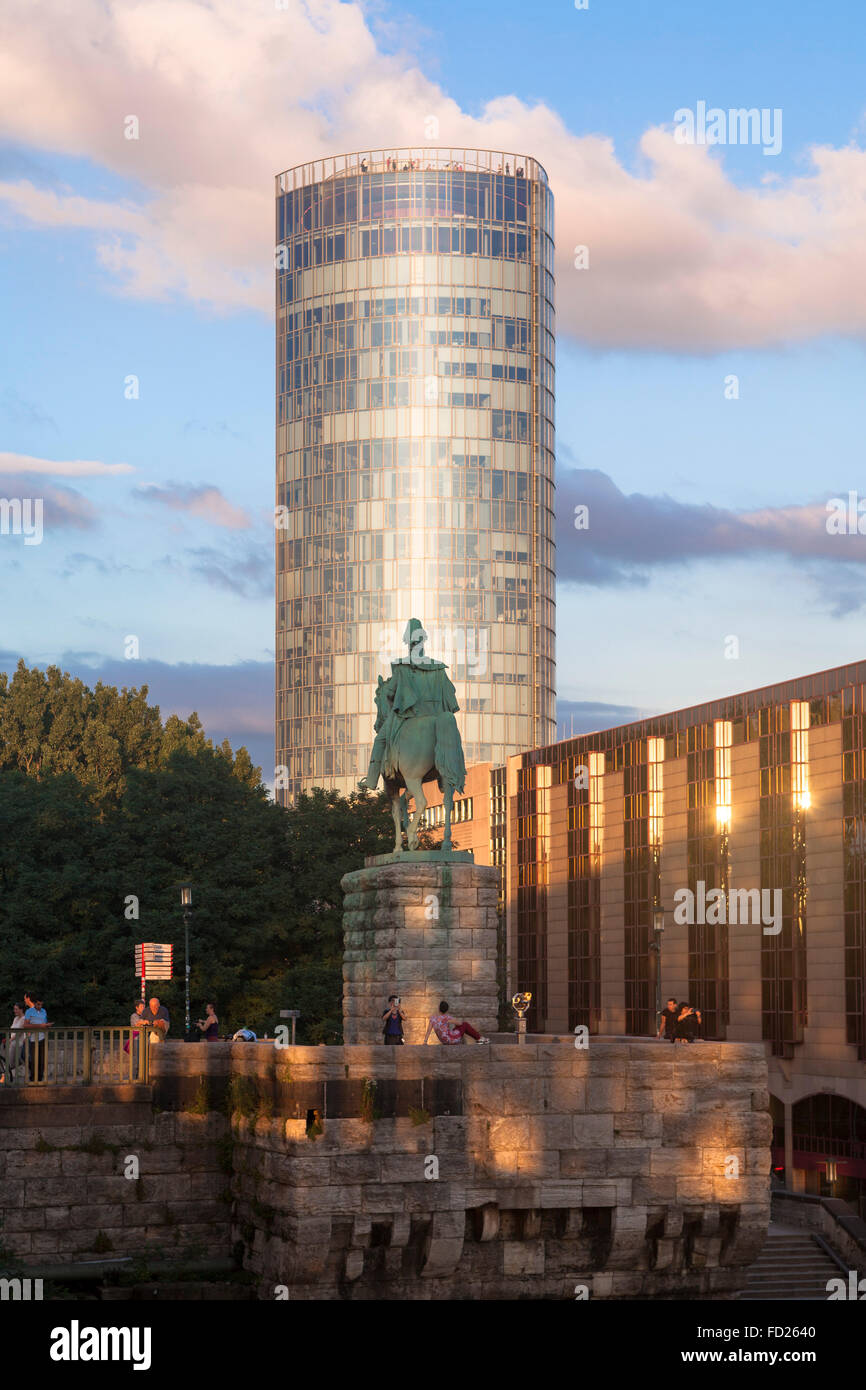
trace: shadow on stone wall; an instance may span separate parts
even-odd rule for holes
[[[8,1135],[0,1188],[7,1250],[28,1265],[84,1260],[134,1247],[154,1258],[194,1259],[202,1252],[247,1269],[264,1299],[726,1298],[734,1296],[762,1245],[769,1217],[770,1119],[763,1049],[751,1044],[711,1044],[677,1049],[650,1041],[593,1038],[585,1051],[569,1040],[444,1047],[277,1047],[272,1044],[163,1044],[154,1060],[152,1087],[29,1089],[0,1096],[0,1125]],[[138,1160],[138,1178],[123,1176],[130,1156]]]

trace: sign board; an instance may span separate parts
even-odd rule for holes
[[[135,945],[135,972],[143,981],[147,979],[171,979],[173,971],[173,948],[172,944],[148,943],[141,943]]]

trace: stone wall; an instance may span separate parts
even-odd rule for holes
[[[387,1048],[374,1046],[276,1048],[273,1044],[164,1044],[154,1053],[152,1087],[0,1090],[2,1242],[13,1255],[32,1266],[140,1253],[161,1259],[236,1256],[255,1277],[259,1298],[341,1299],[571,1299],[582,1287],[591,1298],[729,1297],[739,1288],[764,1239],[769,1214],[769,1112],[763,1049],[747,1044],[706,1044],[679,1049],[651,1041],[593,1038],[583,1051],[570,1039],[535,1043]],[[139,1159],[139,1179],[123,1177],[128,1157]]]
[[[218,1141],[227,1131],[227,1119],[217,1114],[154,1112],[154,1098],[150,1086],[0,1087],[0,1247],[15,1259],[29,1265],[57,1265],[129,1255],[180,1262],[216,1252],[226,1258],[230,1250],[229,1165]],[[127,1160],[136,1159],[138,1178],[124,1176],[135,1169]]]
[[[381,1043],[381,1016],[391,993],[400,996],[406,1016],[405,1035],[407,1043],[423,1042],[428,1020],[443,998],[449,1002],[452,1015],[470,1022],[485,1035],[496,1030],[499,1000],[497,977],[498,919],[497,915],[498,869],[466,862],[435,862],[436,855],[406,855],[397,863],[372,865],[344,876],[344,1038],[347,1043]]]
[[[234,1117],[236,1226],[265,1299],[283,1285],[291,1298],[574,1299],[577,1285],[595,1298],[732,1297],[763,1244],[769,1217],[769,1119],[765,1060],[759,1046],[712,1044],[677,1049],[650,1041],[593,1039],[587,1051],[569,1041],[421,1049],[369,1047],[283,1049],[273,1055],[264,1114],[248,1102],[249,1118]],[[265,1059],[260,1049],[232,1059],[253,1088],[265,1078]]]

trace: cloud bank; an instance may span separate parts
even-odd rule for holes
[[[866,337],[866,281],[861,250],[866,234],[866,152],[856,147],[815,147],[803,154],[802,173],[775,176],[756,150],[756,184],[741,188],[726,173],[722,156],[705,147],[676,144],[672,127],[644,132],[637,169],[626,169],[609,138],[572,133],[552,109],[504,93],[471,117],[421,71],[412,55],[382,53],[360,5],[329,0],[286,0],[285,9],[252,0],[77,0],[73,8],[63,0],[8,0],[0,13],[0,136],[27,148],[86,158],[130,182],[123,198],[88,197],[71,188],[45,188],[25,177],[0,182],[0,205],[6,217],[34,226],[89,229],[109,284],[125,295],[148,299],[185,299],[218,311],[255,310],[270,314],[273,306],[273,174],[309,158],[380,145],[479,146],[534,154],[547,168],[557,201],[558,330],[597,347],[709,352],[808,340],[825,334]],[[589,269],[574,269],[574,247],[589,247]],[[130,115],[138,121],[137,139],[124,138]],[[425,137],[431,116],[439,122],[436,140]]]
[[[781,556],[796,562],[848,562],[861,567],[866,561],[866,534],[832,534],[827,530],[829,498],[801,505],[742,512],[706,505],[685,504],[670,497],[623,493],[606,474],[598,470],[572,469],[558,475],[556,497],[557,578],[559,583],[604,586],[647,583],[650,570],[712,559],[730,559],[746,556]],[[575,527],[575,520],[588,524]]]

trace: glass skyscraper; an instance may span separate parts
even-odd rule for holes
[[[425,148],[371,151],[309,162],[276,176],[276,750],[278,799],[287,800],[316,784],[350,791],[366,770],[372,740],[377,676],[387,678],[409,617],[421,618],[428,634],[427,654],[448,663],[461,707],[460,723],[467,764],[499,761],[554,739],[554,336],[553,201],[544,169],[528,156],[477,150]]]

